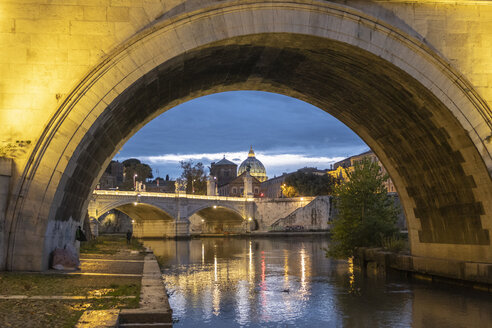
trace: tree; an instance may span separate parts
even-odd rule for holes
[[[283,184],[281,187],[282,191],[282,195],[288,198],[295,197],[299,196],[299,194],[296,189],[292,186],[286,185],[288,184]]]
[[[194,164],[192,160],[187,161],[181,161],[180,164],[183,171],[181,175],[181,178],[185,179],[187,183],[186,190],[186,194],[197,194],[206,195],[207,190],[206,179],[206,175],[204,171],[204,165],[200,162]]]
[[[140,160],[133,158],[123,161],[122,163],[124,167],[125,177],[123,183],[120,188],[122,190],[134,190],[134,177],[135,173],[137,176],[135,179],[135,181],[141,181],[145,182],[148,178],[153,178],[152,169],[148,164],[143,163],[142,164]]]
[[[338,212],[331,229],[332,235],[331,244],[326,255],[340,258],[353,256],[356,247],[369,247],[380,246],[383,238],[387,238],[396,234],[398,230],[396,225],[398,210],[393,201],[388,195],[383,183],[388,179],[388,175],[383,175],[378,163],[372,161],[367,157],[354,165],[354,171],[348,174],[348,181],[336,186],[334,192],[335,207]]]
[[[313,196],[328,195],[332,193],[334,185],[336,184],[336,179],[329,175],[328,174],[320,175],[309,172],[298,171],[294,173],[287,176],[285,180],[285,188],[283,185],[282,189],[284,192],[284,188],[287,193],[283,193],[286,197],[303,196]],[[295,192],[288,188],[289,187],[293,188]],[[294,196],[289,196],[288,194],[292,195]]]

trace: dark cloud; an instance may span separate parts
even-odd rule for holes
[[[351,155],[367,148],[363,141],[352,131],[342,123],[318,108],[299,100],[278,94],[250,91],[220,93],[195,99],[180,105],[164,113],[149,123],[132,137],[123,148],[117,158],[152,156],[171,154],[186,154],[240,152],[247,151],[252,144],[256,150],[275,154],[298,154],[307,156],[344,157]],[[180,172],[174,163],[174,168],[160,165],[159,171]]]

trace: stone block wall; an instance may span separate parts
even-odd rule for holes
[[[331,220],[330,216],[331,198],[330,196],[321,196],[317,197],[307,205],[297,209],[292,213],[287,216],[276,221],[271,225],[270,229],[275,230],[285,230],[300,227],[305,231],[312,230],[327,230],[329,227],[329,223]]]
[[[108,214],[101,218],[98,227],[99,234],[112,233],[125,233],[129,230],[132,230],[132,219],[127,215],[121,212],[116,211],[112,211],[112,212]]]
[[[50,117],[68,94],[86,74],[120,44],[145,28],[174,15],[223,2],[214,0],[135,0],[131,1],[115,0],[84,0],[50,1],[3,0],[0,4],[0,44],[2,48],[0,55],[0,116],[4,126],[0,132],[0,142],[9,142],[20,138],[36,142]],[[358,1],[332,1],[341,2],[396,26],[404,31],[423,39],[469,79],[488,104],[492,104],[492,26],[488,18],[492,13],[492,7],[486,0],[482,4],[476,1],[447,3],[443,2],[399,1]],[[24,158],[17,158],[19,170],[23,168]]]
[[[254,217],[258,223],[258,231],[268,231],[273,223],[281,218],[285,218],[299,208],[307,205],[315,198],[311,197],[306,197],[302,198],[301,197],[297,198],[290,198],[268,199],[261,199],[256,201],[256,205]]]
[[[8,230],[6,226],[6,212],[8,201],[9,192],[11,175],[12,175],[12,160],[9,158],[4,158],[0,157],[0,271],[5,269],[6,249],[7,240],[8,236]]]

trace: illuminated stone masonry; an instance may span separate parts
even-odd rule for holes
[[[104,170],[119,148],[146,123],[177,104],[211,93],[234,90],[259,90],[279,93],[306,101],[335,116],[356,132],[371,147],[391,176],[404,208],[413,255],[470,262],[492,263],[490,232],[492,228],[492,138],[491,134],[492,68],[492,1],[407,1],[395,0],[361,1],[294,1],[128,0],[4,1],[0,3],[0,147],[23,142],[22,151],[8,152],[14,160],[1,241],[5,256],[0,267],[12,270],[41,270],[47,268],[50,251],[72,241],[74,231],[86,214],[91,194]]]
[[[253,230],[268,231],[272,224],[307,206],[318,207],[320,214],[316,226],[320,229],[327,229],[329,218],[329,203],[322,197],[318,200],[313,197],[274,199],[266,199],[182,194],[96,190],[92,195],[88,207],[89,219],[96,220],[109,211],[115,209],[124,213],[133,219],[133,230],[136,237],[186,237],[199,230],[203,232],[204,225],[223,225],[236,226],[237,233],[245,233]],[[312,211],[310,207],[308,213],[301,215],[297,214],[298,222],[312,220],[309,216]]]

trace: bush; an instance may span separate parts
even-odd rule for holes
[[[408,249],[408,245],[407,241],[401,238],[401,237],[397,235],[394,235],[390,236],[381,236],[381,247],[382,247],[386,250],[397,253]]]
[[[398,231],[396,225],[398,210],[393,201],[388,195],[383,183],[387,180],[388,176],[382,174],[379,164],[367,158],[355,164],[354,171],[348,174],[348,180],[335,188],[334,197],[335,203],[338,213],[332,225],[332,242],[327,252],[328,257],[346,258],[352,256],[357,247],[381,247],[381,238],[385,238],[395,235]]]

